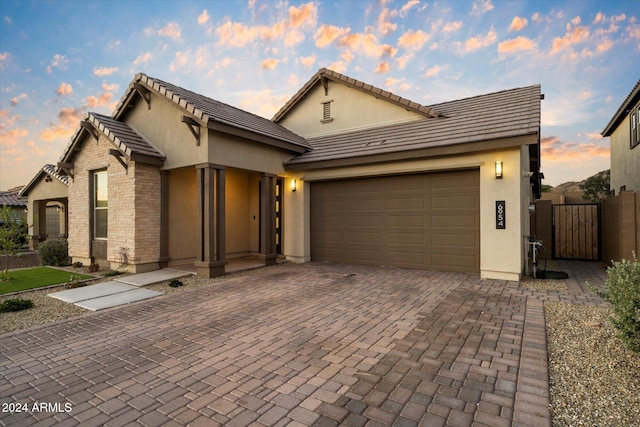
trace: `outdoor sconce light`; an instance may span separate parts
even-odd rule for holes
[[[296,179],[292,179],[290,185],[291,191],[294,192],[296,191]]]
[[[496,179],[502,179],[503,177],[503,168],[502,161],[496,161],[495,164],[495,175]]]

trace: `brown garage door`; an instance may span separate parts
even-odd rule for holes
[[[479,269],[479,170],[472,170],[391,176],[371,178],[318,182],[311,183],[311,258],[315,261],[326,261],[478,273]]]

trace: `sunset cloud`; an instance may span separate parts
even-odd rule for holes
[[[456,32],[461,28],[462,28],[463,24],[461,21],[452,21],[454,22],[449,22],[444,25],[441,31],[441,32],[446,34]]]
[[[398,41],[398,46],[407,49],[420,50],[423,46],[429,39],[430,35],[420,30],[415,31],[409,30],[401,35]]]
[[[390,66],[388,62],[384,61],[383,61],[381,62],[380,62],[374,71],[374,73],[379,74],[385,73],[389,71],[390,70]]]
[[[10,102],[11,104],[11,106],[16,106],[23,100],[27,99],[28,97],[29,96],[25,93],[21,93],[21,94],[15,97],[11,98]]]
[[[197,21],[199,25],[203,25],[207,23],[209,20],[209,15],[206,9],[204,10],[203,10],[201,14],[197,16]]]
[[[509,32],[515,32],[520,31],[525,28],[528,24],[528,20],[526,18],[522,18],[517,16],[515,17],[514,17],[508,29]]]
[[[262,69],[270,70],[275,68],[276,66],[280,61],[277,59],[271,58],[269,58],[262,61],[261,66]]]
[[[564,50],[568,49],[572,46],[576,44],[581,43],[587,40],[589,36],[589,29],[584,26],[578,26],[574,28],[568,28],[564,36],[560,37],[555,37],[553,41],[551,53],[556,54]]]
[[[376,36],[370,33],[365,34],[361,33],[354,33],[341,37],[338,41],[338,46],[348,48],[356,52],[361,52],[368,56],[377,58],[386,57],[391,57],[395,56],[397,49],[390,45],[386,44],[380,44]]]
[[[56,94],[60,96],[67,96],[72,94],[73,93],[73,89],[71,85],[67,83],[64,82],[60,83],[60,84],[56,90]]]
[[[537,47],[536,43],[532,40],[523,36],[519,36],[513,39],[506,40],[498,44],[498,53],[511,53],[521,51],[535,50]]]
[[[345,36],[352,30],[348,27],[346,28],[323,24],[319,27],[314,36],[315,41],[315,45],[320,48],[323,48],[329,45],[339,38]]]
[[[0,137],[1,145],[10,146],[18,144],[19,140],[28,134],[28,130],[23,128],[17,128],[4,132],[0,131]]]
[[[479,0],[475,2],[474,3],[472,7],[471,15],[481,15],[494,9],[494,5],[492,4],[491,0]]]
[[[66,56],[58,54],[55,54],[49,64],[46,68],[47,73],[51,73],[54,69],[59,68],[63,70],[67,68],[67,65],[69,61],[66,57]]]
[[[397,29],[397,24],[390,21],[397,16],[397,11],[385,8],[380,14],[377,20],[377,25],[378,31],[381,35],[385,36],[393,32]]]
[[[304,67],[308,69],[312,67],[315,63],[316,59],[316,55],[310,55],[312,56],[302,57],[298,58],[299,63],[303,65]]]
[[[410,0],[404,5],[403,5],[399,12],[401,17],[403,17],[407,16],[409,12],[413,7],[417,6],[420,2],[419,0]]]
[[[435,65],[425,71],[424,76],[425,78],[429,78],[438,76],[440,73],[446,69],[446,67],[442,67],[438,65]]]
[[[492,28],[486,35],[480,35],[473,37],[469,39],[464,43],[464,47],[461,49],[463,53],[469,53],[489,46],[495,42],[497,38],[497,32]]]
[[[45,141],[61,140],[68,139],[73,133],[77,127],[83,115],[83,110],[71,107],[61,109],[57,115],[58,121],[57,123],[50,123],[50,125],[40,133],[40,138]]]
[[[94,68],[93,72],[93,76],[94,75],[101,77],[108,76],[113,74],[118,71],[118,67],[103,67],[99,68]]]
[[[550,136],[541,138],[541,154],[546,161],[551,161],[574,162],[584,160],[590,160],[595,157],[603,157],[608,158],[610,154],[608,144],[599,144],[595,142],[568,142],[560,140],[560,138],[555,136]]]
[[[288,27],[292,28],[311,27],[315,27],[317,23],[317,7],[314,2],[310,2],[298,8],[294,6],[289,7],[288,14]]]
[[[134,67],[139,65],[147,63],[151,58],[151,54],[150,52],[146,52],[146,53],[140,55],[134,60],[133,65]]]
[[[8,52],[0,52],[0,70],[2,70],[3,69],[6,62],[8,62],[10,55]]]

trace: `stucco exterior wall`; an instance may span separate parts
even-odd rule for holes
[[[414,112],[409,111],[386,100],[380,99],[368,94],[340,83],[329,81],[327,96],[322,85],[317,85],[307,93],[304,102],[299,102],[279,123],[297,133],[306,137],[335,133],[347,130],[353,130],[386,124],[396,123],[414,120],[425,117]],[[332,121],[323,124],[323,103],[331,100],[331,113]]]
[[[285,256],[296,263],[310,260],[310,182],[320,180],[373,176],[382,174],[417,173],[456,169],[479,168],[480,174],[480,273],[483,278],[510,280],[519,280],[525,261],[523,239],[528,233],[528,225],[521,203],[530,193],[526,190],[529,180],[523,177],[522,170],[528,170],[528,163],[524,163],[525,158],[520,147],[507,149],[449,157],[416,160],[392,163],[318,170],[301,171],[289,174],[287,183],[293,178],[298,179],[297,190],[294,192],[285,184],[285,201],[287,208],[285,219]],[[496,207],[494,203],[503,199],[506,203],[506,230],[496,229]],[[504,179],[495,179],[495,163],[498,159],[502,161],[504,166]]]
[[[284,162],[292,157],[292,153],[262,144],[231,135],[209,130],[209,137],[210,145],[208,162],[218,165],[222,165],[227,167],[253,171],[258,171],[278,175],[284,172]]]
[[[626,186],[626,191],[640,191],[640,172],[637,171],[640,167],[640,145],[636,145],[632,150],[630,147],[630,117],[627,115],[610,137],[610,157],[611,165],[610,188],[619,194],[621,186]]]
[[[168,195],[169,199],[169,249],[170,265],[179,265],[194,262],[197,252],[197,237],[196,230],[197,218],[196,169],[192,167],[170,170]]]

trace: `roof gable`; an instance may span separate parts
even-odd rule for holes
[[[311,148],[304,138],[272,121],[224,103],[161,80],[138,73],[130,84],[118,105],[113,115],[116,120],[122,120],[127,112],[127,108],[133,100],[140,96],[144,98],[144,90],[152,90],[156,93],[165,97],[191,115],[197,120],[205,123],[208,128],[215,129],[226,133],[240,132],[244,135],[253,134],[259,137],[264,141],[264,137],[282,142],[294,148],[298,147],[294,151],[303,152]]]
[[[514,137],[535,136],[529,143],[537,143],[539,139],[541,89],[539,84],[433,105],[434,109],[447,115],[436,119],[424,119],[405,123],[383,126],[338,134],[308,138],[314,150],[292,159],[286,164],[290,168],[304,168],[312,165],[362,163],[372,159],[376,156],[393,155],[394,159],[408,158],[416,156],[421,157],[491,149],[496,147],[488,145],[489,140],[502,147],[506,144],[516,144]]]
[[[323,85],[326,91],[328,81],[336,82],[356,89],[399,106],[405,109],[422,115],[426,117],[440,117],[444,114],[431,107],[425,106],[371,85],[326,68],[322,68],[294,94],[292,98],[276,113],[272,119],[275,122],[280,122],[295,105],[303,100],[308,93],[317,85]]]
[[[640,99],[640,78],[622,103],[614,115],[601,133],[604,137],[611,136],[611,135],[627,115],[629,109],[637,103]]]
[[[66,186],[69,186],[68,176],[62,173],[60,173],[54,165],[49,164],[45,164],[41,169],[31,180],[31,181],[20,190],[19,195],[21,197],[26,197],[39,181],[46,175],[56,179]]]

